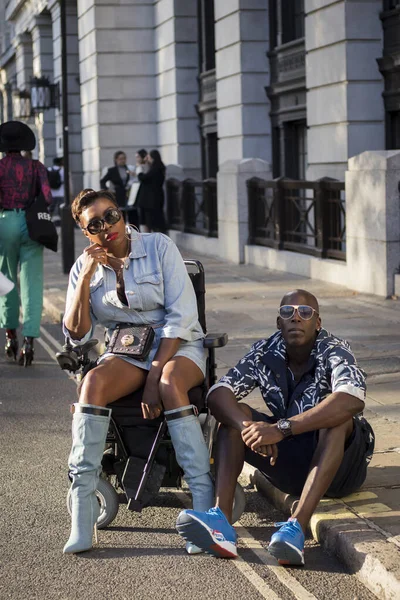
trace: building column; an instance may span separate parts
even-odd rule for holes
[[[154,45],[154,0],[126,0],[124,4],[117,0],[88,0],[78,4],[78,24],[82,117],[82,151],[84,171],[84,186],[98,189],[102,167],[113,165],[113,154],[117,149],[126,152],[129,163],[134,163],[136,149],[157,147],[157,111]]]
[[[345,177],[346,195],[346,248],[348,275],[347,285],[357,291],[387,297],[394,294],[395,286],[395,277],[398,272],[400,249],[400,207],[399,203],[400,151],[387,151],[365,152],[350,159]]]
[[[32,38],[31,34],[26,32],[15,37],[13,41],[13,45],[15,49],[16,83],[18,90],[23,91],[30,91],[30,81],[33,75],[33,55]],[[38,137],[38,132],[35,121],[35,117],[31,116],[29,119],[25,119],[26,124],[32,129],[36,137],[37,145],[32,155],[36,158],[39,156]]]
[[[328,0],[317,3],[313,0],[305,0],[307,117],[308,133],[308,160],[307,179],[314,180],[324,176],[328,176],[343,180],[349,158],[365,150],[377,150],[385,148],[384,124],[383,83],[376,60],[382,53],[382,25],[379,17],[382,6],[381,0],[362,0],[355,2]]]
[[[249,237],[248,191],[246,182],[253,177],[258,177],[262,179],[272,179],[270,163],[260,159],[243,159],[241,160],[230,160],[220,165],[217,177],[218,193],[218,225],[219,257],[237,263],[243,263],[245,258],[245,246]]]
[[[197,34],[197,1],[187,2],[183,0],[159,0],[155,5],[155,39],[156,55],[158,144],[164,163],[178,164],[183,167],[186,177],[199,178],[201,171],[201,152],[199,126],[199,120],[196,110],[198,99],[198,74],[199,68]]]
[[[16,37],[13,41],[13,45],[15,49],[16,70],[17,86],[19,90],[30,90],[30,80],[33,74],[33,59],[32,36],[27,32]]]
[[[34,77],[47,77],[52,84],[53,82],[53,52],[52,29],[51,19],[49,15],[42,15],[34,18],[31,31],[32,37],[33,59],[33,73]],[[40,113],[35,116],[35,122],[38,134],[39,160],[48,166],[52,166],[52,161],[56,154],[55,117],[55,109],[50,109]]]
[[[218,130],[219,143],[218,148],[219,164],[221,165],[228,160],[255,157],[271,162],[271,129],[269,113],[269,103],[264,89],[269,83],[269,71],[267,53],[269,49],[269,33],[268,0],[238,0],[234,3],[223,0],[215,0],[216,86],[217,90]]]
[[[70,0],[66,5],[67,55],[68,128],[69,138],[69,164],[72,186],[70,191],[72,196],[76,195],[83,187],[82,141],[81,128],[81,104],[79,70],[79,52],[77,6],[77,0]],[[62,75],[60,6],[58,0],[54,0],[48,5],[51,13],[53,37],[54,83],[59,83],[61,92],[62,86]],[[60,99],[60,108],[56,110],[55,130],[56,134],[56,156],[63,156],[63,131],[61,97]]]

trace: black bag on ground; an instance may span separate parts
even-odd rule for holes
[[[52,251],[57,252],[58,244],[58,234],[54,224],[48,211],[48,206],[42,194],[37,195],[36,189],[37,185],[37,180],[36,161],[33,161],[34,165],[32,189],[32,201],[25,211],[26,215],[26,220],[28,232],[31,239],[43,245]]]
[[[62,185],[62,181],[59,169],[49,168],[48,167],[47,172],[49,184],[51,189],[57,190],[60,189],[61,185]]]

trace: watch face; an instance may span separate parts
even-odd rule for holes
[[[284,434],[291,433],[291,425],[290,421],[286,420],[281,420],[279,423],[279,428],[282,432]]]

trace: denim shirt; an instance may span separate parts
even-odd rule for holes
[[[92,327],[81,340],[71,340],[72,344],[78,345],[83,344],[92,337],[95,325],[98,323],[112,331],[118,322],[138,324],[162,325],[161,338],[179,338],[185,341],[195,341],[205,337],[198,319],[198,312],[195,292],[179,250],[171,239],[160,233],[140,234],[131,228],[127,228],[127,232],[131,239],[130,253],[123,272],[128,306],[124,305],[118,298],[116,287],[116,275],[112,267],[99,265],[90,280],[90,311]],[[83,260],[82,254],[76,261],[70,272],[66,303],[66,314],[69,309],[74,295]],[[70,335],[63,322],[64,335]]]
[[[349,345],[346,341],[334,336],[322,328],[317,337],[308,362],[307,370],[299,383],[288,381],[288,369],[286,361],[286,344],[280,331],[269,338],[257,341],[246,355],[224,376],[210,389],[209,394],[219,386],[228,387],[234,394],[237,400],[243,400],[254,388],[259,387],[265,404],[276,418],[289,418],[313,408],[333,392],[344,392],[365,401],[366,386],[365,375],[358,365]]]

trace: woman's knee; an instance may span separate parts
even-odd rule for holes
[[[161,376],[159,383],[159,389],[162,400],[165,401],[173,402],[174,398],[177,398],[183,394],[187,392],[187,386],[182,376],[177,375],[173,370],[164,370]]]
[[[99,367],[96,367],[87,373],[80,386],[79,391],[79,402],[97,405],[104,406],[108,403],[106,396],[106,392],[110,382],[107,381],[105,375]]]

